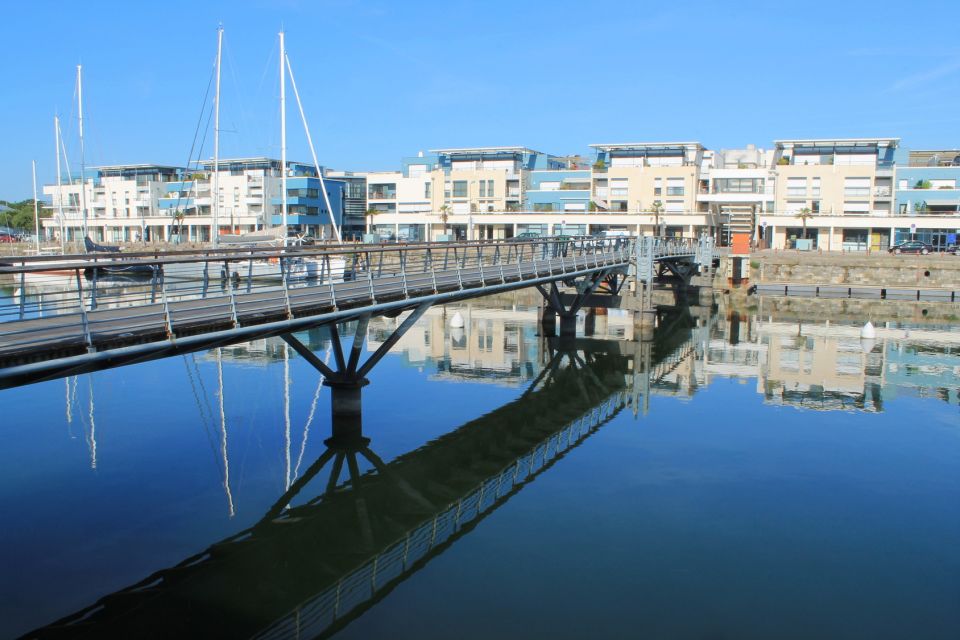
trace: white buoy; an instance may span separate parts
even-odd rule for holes
[[[464,320],[462,316],[458,310],[452,317],[449,323],[451,328],[464,328]]]
[[[861,329],[860,334],[860,339],[875,339],[876,335],[875,329],[871,322],[868,321]]]
[[[866,354],[868,354],[872,352],[876,344],[876,340],[872,338],[861,338],[860,342],[862,351]]]

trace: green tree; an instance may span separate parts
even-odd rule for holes
[[[372,207],[366,210],[367,224],[369,233],[373,233],[373,220],[375,216],[382,212],[381,211]]]
[[[28,231],[32,233],[36,231],[34,221],[34,203],[33,199],[29,199],[17,202],[12,202],[0,200],[0,204],[7,209],[0,209],[0,225]],[[49,217],[50,213],[43,210],[44,203],[38,200],[38,205],[41,219]]]

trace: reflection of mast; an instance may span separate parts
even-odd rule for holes
[[[227,452],[227,440],[226,423],[224,403],[224,393],[223,374],[221,352],[221,348],[217,347],[218,394],[221,431],[221,451],[223,466],[223,484],[228,502],[229,514],[230,518],[235,515],[235,509],[229,481],[229,462]]]
[[[97,466],[97,447],[95,431],[94,408],[94,398],[93,391],[92,376],[88,374],[89,414],[89,430],[88,445],[90,450],[91,462],[91,468],[95,470]]]
[[[311,405],[310,411],[305,425],[299,455],[293,473],[294,481],[299,475],[299,471],[303,458],[309,435],[310,427],[314,418],[317,404],[319,397],[325,378],[321,375],[319,379]],[[329,362],[330,350],[329,344],[328,346],[324,360],[325,364]]]

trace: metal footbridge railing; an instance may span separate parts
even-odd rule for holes
[[[0,261],[0,388],[219,346],[242,340],[297,331],[361,316],[396,313],[427,303],[441,303],[562,280],[569,281],[599,272],[624,271],[642,255],[645,261],[695,256],[696,241],[667,241],[663,239],[564,237],[519,241],[270,248],[225,249],[158,253],[98,254],[12,258]]]

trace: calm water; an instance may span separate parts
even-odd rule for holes
[[[580,321],[588,336],[566,345],[537,336],[536,298],[521,294],[431,310],[374,370],[364,396],[363,437],[331,436],[330,393],[313,369],[277,340],[262,341],[1,392],[0,509],[0,636],[16,636],[80,613],[86,622],[65,628],[69,635],[273,637],[398,637],[891,638],[956,638],[960,629],[960,327],[883,327],[874,343],[863,344],[856,328],[828,318],[802,323],[749,310],[665,316],[652,347],[633,341],[630,319],[616,312]],[[399,320],[372,321],[365,351],[376,349]],[[301,337],[331,360],[328,334],[320,330]],[[448,328],[458,310],[466,327]]]

